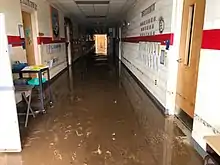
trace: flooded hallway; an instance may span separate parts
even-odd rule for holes
[[[219,10],[220,2],[204,0],[0,0],[0,106],[0,165],[136,165],[220,165],[220,113],[219,108],[220,79],[218,75],[220,56],[220,15]]]
[[[166,118],[157,108],[154,104],[138,85],[125,68],[121,66],[121,71],[106,58],[100,62],[97,57],[89,61],[88,68],[83,68],[85,59],[79,59],[76,63],[53,82],[52,87],[55,99],[54,108],[50,109],[46,115],[40,116],[36,120],[31,120],[27,132],[26,138],[23,139],[23,150],[21,154],[0,155],[0,160],[1,164],[32,165],[86,165],[120,164],[137,165],[145,164],[154,165],[186,165],[202,164],[202,159],[194,150],[187,140],[186,136],[177,126],[173,118]],[[135,96],[138,102],[131,102],[130,99],[134,100]],[[126,80],[130,78],[130,82]]]

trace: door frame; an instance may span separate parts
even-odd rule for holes
[[[181,71],[180,70],[180,64],[178,64],[177,73],[176,91],[175,108],[175,113],[181,121],[182,120],[188,127],[188,128],[192,129],[193,121],[193,117],[191,117],[177,105],[177,96],[179,81],[179,75]],[[179,35],[181,41],[181,36],[182,36],[184,32],[182,28],[183,24],[184,14],[184,8],[185,0],[182,3],[182,13],[181,17],[182,17],[181,22],[180,37]],[[195,72],[195,77],[196,75],[195,81],[197,85],[198,81],[198,77],[199,65],[199,61],[201,50],[200,52],[197,59],[198,59],[198,61],[195,67],[196,67]],[[178,58],[177,62],[179,63],[180,62],[179,60],[181,57],[180,51],[183,51],[183,47],[184,45],[180,45],[185,43],[179,42],[178,51]],[[202,28],[205,20],[205,4],[204,7],[204,14],[202,26]],[[196,101],[196,96],[197,86],[196,84],[195,94],[193,91],[193,94],[195,95],[195,99]],[[188,20],[189,18],[189,15],[188,15],[184,18]],[[194,113],[195,111],[195,104],[194,106]],[[192,49],[188,47],[188,49],[189,49],[191,50]],[[201,43],[202,41],[202,36],[201,38]],[[205,2],[206,5],[206,0],[204,0]],[[191,41],[190,39],[190,41],[188,40],[190,43]],[[184,50],[186,50],[186,47],[185,48]],[[188,16],[188,18],[186,18],[187,16]],[[203,30],[203,29],[204,28],[200,29]],[[186,31],[185,31],[186,33],[188,32]],[[188,58],[190,58],[189,56]]]
[[[66,55],[67,61],[67,65],[71,66],[72,64],[72,53],[71,46],[72,48],[71,37],[71,27],[69,23],[67,22],[66,21],[65,30],[66,45],[65,49],[66,47]]]
[[[122,58],[122,29],[120,26],[118,30],[119,30],[118,38],[119,36],[118,40],[119,38],[119,49],[118,52],[119,50],[118,56],[120,61]]]
[[[98,42],[99,44],[98,39],[99,37],[103,37],[104,39],[105,45],[104,43],[105,48],[103,49],[105,49],[105,53],[102,55],[106,55],[107,57],[107,45],[108,43],[107,38],[107,34],[96,34],[94,35],[95,37],[95,48],[96,48],[95,52],[98,53],[99,53],[98,48]]]
[[[38,45],[38,32],[39,30],[37,24],[38,24],[37,19],[37,12],[36,10],[22,4],[21,5],[21,17],[23,20],[22,15],[22,11],[29,13],[31,17],[32,30],[33,42],[34,54],[35,60],[35,64],[38,65],[42,64],[43,62],[42,63],[42,58],[41,56],[42,52],[39,52]],[[22,23],[23,25],[23,22]]]

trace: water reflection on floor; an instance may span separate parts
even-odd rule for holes
[[[23,141],[23,152],[20,154],[0,154],[0,164],[5,165],[100,165],[183,165],[202,165],[202,160],[187,142],[184,135],[176,125],[172,118],[165,118],[142,90],[123,66],[115,67],[106,60],[91,61],[83,59],[78,61],[74,67],[60,76],[53,84],[53,92],[55,99],[55,107],[49,110],[47,114],[40,116],[30,122],[27,136]]]

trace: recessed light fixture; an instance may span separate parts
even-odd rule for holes
[[[86,18],[97,18],[95,19],[100,18],[106,18],[106,16],[86,16]]]
[[[79,1],[75,0],[75,3],[79,5],[83,5],[86,4],[84,5],[88,4],[90,5],[99,4],[108,4],[111,2],[109,0],[105,1]]]

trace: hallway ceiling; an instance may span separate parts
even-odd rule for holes
[[[70,16],[78,20],[80,22],[78,23],[83,23],[91,26],[108,25],[115,23],[122,19],[122,15],[134,4],[136,0],[47,0],[51,3],[57,7],[64,12],[65,15]]]

